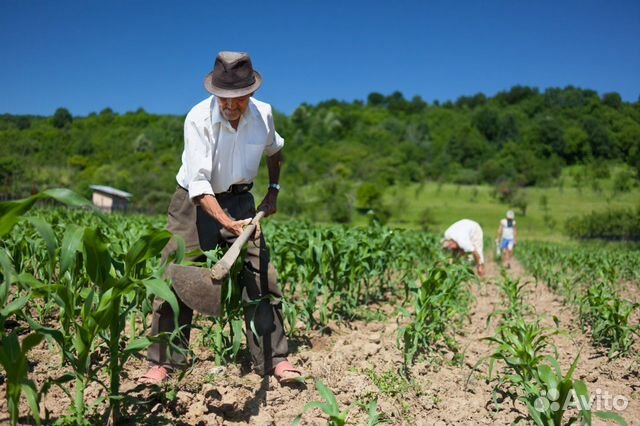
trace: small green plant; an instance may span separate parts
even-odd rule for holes
[[[640,336],[640,326],[631,323],[630,318],[633,313],[640,305],[617,297],[614,289],[605,283],[591,285],[580,299],[579,311],[582,328],[586,330],[587,324],[591,326],[592,339],[595,343],[609,348],[608,354],[610,358],[627,355],[631,351],[634,341],[634,335]]]
[[[389,423],[383,417],[378,414],[377,409],[377,398],[369,404],[367,412],[368,414],[367,426],[374,426],[386,423]]]
[[[602,419],[614,421],[617,425],[626,426],[626,421],[616,413],[609,411],[591,411],[589,392],[584,381],[571,379],[579,358],[578,353],[567,373],[563,376],[557,360],[551,357],[546,358],[550,365],[542,364],[536,368],[534,379],[523,383],[524,394],[521,398],[528,408],[529,415],[537,426],[561,426],[574,424],[579,421],[581,425],[592,425],[592,414]],[[566,421],[567,408],[577,408],[577,415],[572,415]]]
[[[241,298],[241,287],[238,281],[240,271],[242,267],[241,262],[236,262],[232,269],[229,277],[223,285],[222,290],[223,297],[222,302],[222,316],[213,319],[211,325],[203,330],[202,339],[203,345],[213,350],[216,365],[223,365],[236,360],[241,348],[244,334],[243,329],[244,324],[242,303]],[[219,253],[208,261],[211,263],[219,258]]]
[[[495,361],[503,361],[511,372],[501,379],[501,383],[506,381],[514,385],[521,385],[532,380],[537,368],[545,357],[545,352],[551,347],[557,355],[557,350],[549,338],[553,335],[558,333],[557,329],[551,329],[541,326],[539,318],[531,322],[519,318],[501,322],[495,336],[484,338],[497,346],[495,351],[489,358],[489,376],[491,377]],[[485,359],[481,359],[478,364],[482,363]]]
[[[20,397],[23,393],[27,399],[28,405],[35,420],[38,425],[40,424],[39,410],[38,406],[39,402],[39,396],[34,382],[28,378],[28,363],[27,354],[32,348],[36,346],[43,340],[44,336],[39,333],[33,333],[29,335],[20,343],[18,339],[16,331],[0,339],[0,364],[5,370],[6,392],[11,426],[16,425],[19,415],[19,405]]]
[[[348,410],[341,411],[334,393],[325,385],[320,380],[316,379],[314,381],[316,389],[324,401],[314,401],[307,404],[305,406],[302,413],[296,417],[292,423],[292,426],[297,426],[301,420],[303,414],[314,408],[318,408],[329,417],[327,424],[329,426],[345,426],[348,415]]]
[[[374,369],[367,369],[363,371],[379,389],[381,394],[394,398],[402,395],[415,386],[415,385],[397,371],[392,370],[388,370],[379,375]]]
[[[427,270],[421,278],[420,286],[412,290],[415,291],[414,313],[410,314],[405,308],[401,312],[411,318],[411,323],[399,329],[398,340],[403,352],[405,370],[413,363],[417,354],[433,347],[436,342],[443,342],[454,352],[459,351],[454,337],[456,325],[467,313],[467,309],[471,299],[471,295],[465,282],[473,277],[467,265],[454,265],[436,264]]]
[[[506,320],[521,318],[525,315],[531,313],[534,309],[525,300],[524,288],[530,283],[526,282],[521,283],[520,280],[509,277],[504,269],[501,271],[502,279],[500,283],[500,287],[503,295],[505,308],[501,310],[496,311],[489,316],[487,322],[496,314],[499,314]]]

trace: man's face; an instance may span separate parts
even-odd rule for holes
[[[242,115],[248,106],[251,94],[242,97],[228,98],[218,97],[219,105],[221,114],[228,120],[231,121],[239,120]]]
[[[459,245],[453,240],[446,240],[443,245],[443,249],[444,248],[450,251],[456,251],[459,249]]]

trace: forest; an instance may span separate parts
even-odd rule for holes
[[[282,177],[281,211],[292,216],[301,216],[318,204],[330,204],[327,215],[334,221],[347,222],[351,211],[367,209],[377,202],[387,187],[429,181],[463,184],[486,184],[509,188],[551,185],[566,166],[583,165],[588,172],[584,179],[609,177],[609,164],[625,164],[624,176],[616,176],[625,185],[637,185],[640,168],[640,102],[624,102],[616,92],[599,95],[596,91],[572,87],[540,89],[533,87],[515,86],[489,97],[481,93],[451,101],[426,103],[419,95],[407,100],[400,91],[387,95],[371,92],[365,100],[344,101],[328,100],[315,105],[301,104],[290,116],[275,111],[276,128],[285,139],[285,164]],[[0,191],[4,198],[20,198],[51,187],[68,187],[86,196],[90,194],[89,184],[107,185],[132,193],[131,208],[137,211],[155,213],[165,211],[179,166],[183,143],[182,130],[184,116],[149,114],[143,108],[120,115],[108,107],[85,117],[74,116],[72,111],[60,106],[51,117],[0,115]]]

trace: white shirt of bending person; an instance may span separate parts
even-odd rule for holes
[[[444,238],[454,240],[464,252],[469,253],[476,251],[479,253],[480,260],[480,264],[484,264],[483,245],[483,230],[477,222],[467,219],[463,219],[454,223],[445,231]]]
[[[184,126],[184,148],[181,167],[176,177],[177,183],[188,190],[191,199],[204,194],[212,194],[226,192],[232,184],[251,183],[257,175],[263,153],[269,156],[278,152],[284,145],[284,139],[275,131],[271,105],[251,98],[247,107],[239,122],[237,131],[233,128],[227,119],[222,116],[216,97],[212,96],[194,106],[186,116]]]

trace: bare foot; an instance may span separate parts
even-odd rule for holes
[[[138,383],[145,384],[158,385],[168,380],[169,376],[169,371],[166,367],[156,365],[151,367],[145,374],[138,379]]]
[[[303,371],[295,367],[287,360],[285,360],[277,364],[273,371],[274,376],[280,384],[285,384],[295,382],[303,377]]]

